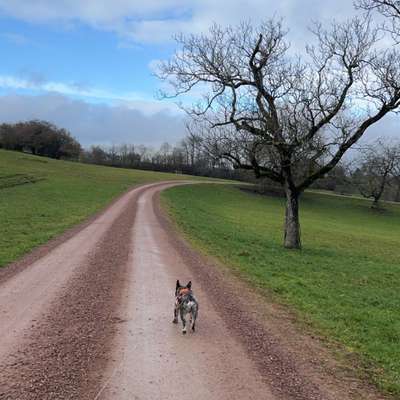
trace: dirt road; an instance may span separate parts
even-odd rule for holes
[[[307,355],[298,343],[293,346],[301,349],[301,356],[291,349],[291,345],[279,339],[279,329],[270,330],[257,321],[258,315],[245,307],[257,301],[233,284],[225,285],[223,278],[181,241],[158,211],[157,194],[163,189],[177,183],[160,183],[135,189],[123,196],[93,221],[44,251],[37,260],[28,258],[18,265],[12,266],[0,278],[0,399],[100,399],[133,400],[189,398],[194,399],[347,399],[357,391],[357,384],[352,382],[342,389],[312,365],[314,361],[312,348]],[[191,279],[201,307],[196,333],[183,336],[179,327],[171,323],[174,285],[177,278],[184,282]],[[371,392],[366,398],[379,398]],[[246,294],[247,301],[239,298]]]
[[[139,199],[136,221],[132,235],[133,251],[129,260],[129,271],[124,301],[120,316],[124,321],[118,340],[115,356],[117,361],[111,364],[109,372],[111,377],[99,399],[175,399],[186,395],[193,399],[239,399],[248,397],[268,399],[273,399],[257,370],[252,364],[241,347],[233,337],[208,300],[206,294],[194,282],[194,289],[200,303],[202,317],[199,321],[198,330],[195,334],[182,335],[181,328],[171,323],[173,316],[173,295],[176,279],[180,278],[184,283],[193,278],[179,255],[169,244],[168,239],[154,212],[152,198],[160,188],[156,187],[146,191]]]

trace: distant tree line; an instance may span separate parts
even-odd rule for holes
[[[321,179],[315,182],[310,188],[331,191],[338,194],[345,195],[359,195],[372,200],[371,208],[381,208],[381,200],[400,202],[400,141],[379,139],[374,142],[367,145],[361,146],[358,150],[349,160],[341,162]],[[271,180],[267,179],[263,179],[257,186],[257,191],[284,196],[282,189]]]
[[[231,179],[255,183],[255,191],[284,197],[283,187],[267,177],[259,179],[251,169],[239,168],[237,164],[217,155],[213,144],[198,125],[187,124],[187,136],[175,146],[165,142],[158,149],[149,146],[129,144],[106,146],[92,146],[88,149],[83,149],[79,142],[67,131],[46,121],[33,120],[31,121],[0,125],[0,148],[11,150],[28,152],[37,155],[60,159],[74,160],[86,163],[122,168],[129,168]],[[371,144],[360,147],[357,154],[347,162],[342,161],[313,184],[311,188],[331,191],[339,194],[354,195],[361,195],[372,200],[372,207],[378,208],[381,200],[386,200],[400,202],[400,142],[390,141],[380,139]],[[313,160],[304,154],[303,164],[297,167],[304,169],[317,168],[312,164]]]
[[[84,149],[81,145],[67,130],[60,128],[49,122],[40,120],[29,121],[10,124],[4,123],[0,125],[0,148],[16,151],[26,152],[36,155],[59,159],[72,160],[101,165],[124,168],[130,168],[215,177],[246,180],[246,173],[234,169],[226,162],[207,154],[201,150],[201,143],[195,135],[190,135],[175,146],[165,143],[157,149],[141,145],[125,144],[109,146],[93,146],[89,149]]]
[[[89,149],[81,151],[80,162],[124,168],[129,168],[194,175],[247,181],[252,178],[248,172],[235,169],[226,161],[213,157],[203,150],[201,143],[195,137],[189,136],[176,145],[172,145],[166,142],[161,145],[158,149],[141,145],[126,144],[107,146],[93,146]]]
[[[78,141],[72,137],[70,133],[66,130],[58,127],[53,124],[46,121],[34,120],[26,122],[20,122],[13,124],[0,124],[0,147],[9,150],[30,152],[35,155],[45,156],[57,159],[61,158],[78,160],[82,149]]]

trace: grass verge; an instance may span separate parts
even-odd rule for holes
[[[367,375],[381,390],[400,396],[400,206],[391,204],[386,206],[385,211],[377,212],[369,209],[369,201],[310,193],[305,194],[301,200],[301,219],[304,247],[302,251],[289,251],[282,248],[282,236],[284,209],[283,199],[245,193],[234,187],[222,185],[195,185],[172,188],[162,193],[162,202],[183,232],[195,246],[220,260],[276,300],[291,307],[299,317],[338,349],[345,350],[340,354],[350,358],[360,374]]]

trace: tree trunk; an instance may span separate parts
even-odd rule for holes
[[[385,189],[387,177],[389,173],[389,170],[387,170],[383,176],[382,181],[379,187],[377,192],[373,195],[374,200],[372,204],[371,208],[376,209],[380,208],[379,207],[379,201],[383,194]]]
[[[300,227],[299,216],[299,193],[294,189],[288,186],[285,187],[286,201],[285,226],[284,233],[284,247],[291,249],[300,249],[301,247]]]
[[[396,202],[400,202],[400,183],[399,181],[397,188],[395,196],[395,200],[394,201]]]
[[[373,204],[372,202],[371,208],[374,209],[379,209],[379,204],[380,196],[376,196],[378,197],[374,197]]]

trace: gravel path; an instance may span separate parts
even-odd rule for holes
[[[129,260],[129,271],[120,318],[124,321],[116,337],[114,355],[115,362],[109,365],[109,380],[98,399],[162,399],[169,400],[184,396],[193,400],[214,399],[222,400],[251,398],[260,399],[273,399],[268,386],[264,383],[261,375],[240,344],[230,333],[228,328],[209,300],[206,293],[194,283],[194,290],[200,304],[200,317],[196,333],[182,336],[181,327],[172,324],[174,299],[173,295],[176,279],[186,282],[190,280],[191,274],[180,255],[169,245],[167,233],[159,223],[153,208],[153,197],[161,188],[155,187],[143,192],[138,200],[137,216],[132,234],[132,253]]]
[[[375,399],[383,398],[357,380],[341,374],[317,342],[297,332],[287,315],[279,309],[271,308],[249,288],[192,250],[176,233],[168,220],[159,210],[157,198],[160,191],[177,183],[158,183],[137,188],[124,195],[101,214],[43,249],[0,272],[0,399],[24,400],[69,399],[142,399],[173,399],[183,397],[193,399],[294,399],[298,400]],[[200,305],[197,333],[183,336],[179,327],[171,323],[174,285],[177,278],[183,281],[191,280]]]

